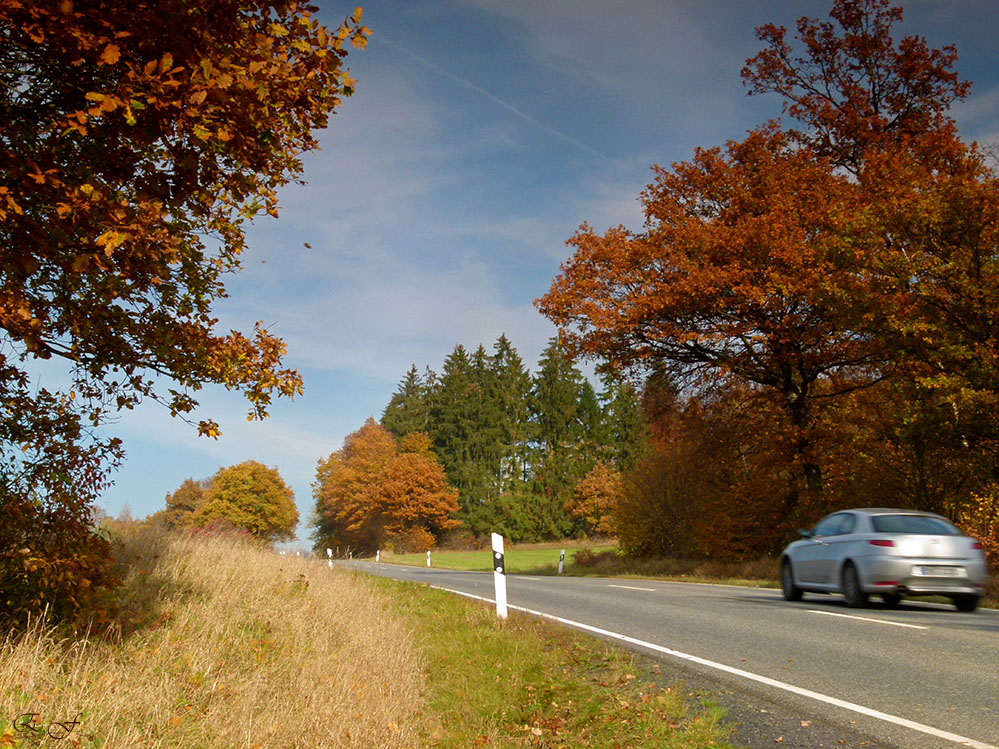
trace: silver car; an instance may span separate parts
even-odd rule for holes
[[[784,598],[790,601],[800,600],[804,592],[842,593],[849,607],[863,607],[871,594],[879,595],[888,606],[896,606],[905,595],[938,595],[949,597],[960,611],[974,612],[985,592],[986,562],[980,543],[964,534],[943,517],[930,513],[896,509],[866,508],[841,511],[826,516],[813,529],[798,531],[804,538],[788,545],[780,556],[780,574]]]

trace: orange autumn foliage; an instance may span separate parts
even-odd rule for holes
[[[600,234],[585,223],[569,241],[574,251],[537,307],[558,326],[572,353],[601,360],[610,368],[668,372],[693,398],[745,392],[756,423],[718,456],[738,459],[718,472],[731,475],[729,501],[705,510],[704,529],[730,527],[722,535],[755,543],[743,520],[756,518],[758,527],[780,529],[767,547],[833,502],[858,501],[849,487],[889,496],[885,488],[844,474],[862,467],[845,446],[853,442],[870,450],[863,458],[876,461],[878,446],[910,465],[918,478],[894,498],[905,505],[936,501],[937,490],[927,485],[928,456],[950,454],[941,444],[962,443],[969,488],[982,483],[981,467],[996,471],[999,326],[999,182],[978,147],[962,142],[947,109],[970,90],[954,69],[954,48],[932,49],[919,37],[896,38],[890,33],[903,14],[885,0],[834,0],[829,21],[799,20],[796,46],[783,28],[768,24],[756,31],[766,48],[748,62],[742,74],[753,93],[779,93],[792,125],[771,122],[720,148],[696,149],[691,160],[655,169],[656,179],[641,195],[646,223],[640,232],[618,226]],[[867,420],[855,394],[887,383],[898,408],[888,419]],[[834,423],[834,414],[853,422],[853,432]],[[948,467],[937,474],[944,482],[961,472]],[[937,434],[911,428],[915,424],[937,424]],[[938,404],[948,404],[948,418],[937,419]],[[747,460],[746,440],[758,461]],[[961,500],[955,496],[947,505],[951,513]],[[714,503],[725,494],[713,488]]]
[[[405,545],[421,552],[431,547],[440,532],[460,525],[452,516],[458,509],[458,491],[447,482],[443,469],[432,452],[430,439],[423,433],[405,435],[400,441],[370,417],[363,426],[345,439],[343,448],[319,463],[313,489],[316,505],[313,523],[317,549],[334,548],[369,554],[390,544]]]
[[[157,400],[173,415],[194,421],[197,391],[213,382],[245,394],[250,418],[265,418],[274,397],[301,393],[301,375],[283,365],[285,343],[258,322],[249,333],[220,330],[212,306],[226,295],[224,276],[239,269],[246,246],[245,225],[258,214],[277,215],[277,190],[303,173],[301,154],[318,146],[314,131],[327,127],[330,115],[354,89],[343,63],[348,45],[363,46],[370,31],[360,24],[360,8],[336,31],[318,24],[316,8],[304,0],[160,0],[155,6],[123,0],[101,2],[5,0],[0,5],[0,66],[4,81],[0,99],[0,469],[0,620],[45,611],[65,621],[84,620],[97,593],[112,586],[109,545],[92,532],[90,508],[124,454],[120,441],[94,430],[142,401]],[[59,392],[37,386],[38,358],[64,362],[67,384]],[[198,433],[217,438],[220,425],[208,417],[197,419]]]
[[[590,535],[602,535],[609,536],[615,533],[614,521],[622,491],[622,478],[620,472],[611,465],[599,460],[576,486],[572,495],[566,504],[566,509],[573,517],[583,521],[586,533]]]

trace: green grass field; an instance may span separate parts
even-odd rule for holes
[[[566,549],[565,566],[572,564],[576,553],[585,547],[577,541],[563,546],[537,545],[526,545],[522,547],[510,546],[504,550],[506,568],[509,573],[516,574],[554,575],[557,571],[561,549]],[[440,551],[434,550],[431,554],[431,565],[440,568],[473,571],[492,571],[493,566],[491,550],[473,551]],[[418,566],[426,566],[426,554],[397,554],[387,553],[381,555],[381,562]],[[615,548],[612,546],[585,546],[589,550],[597,553]]]

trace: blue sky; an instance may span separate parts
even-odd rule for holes
[[[564,242],[584,220],[599,229],[618,224],[641,228],[639,193],[650,180],[650,166],[688,159],[694,147],[720,145],[781,112],[776,96],[747,96],[738,71],[759,48],[753,28],[772,20],[791,27],[798,16],[826,17],[832,0],[374,0],[364,3],[364,23],[374,31],[368,49],[349,52],[348,63],[358,85],[321,136],[322,150],[305,158],[307,184],[283,190],[281,216],[252,226],[244,271],[228,281],[230,297],[216,307],[221,327],[250,331],[259,319],[290,345],[286,362],[304,374],[305,395],[276,405],[265,422],[246,422],[242,396],[217,387],[202,391],[202,414],[219,420],[224,434],[217,442],[205,438],[155,404],[145,404],[108,427],[125,440],[128,458],[100,505],[117,515],[126,503],[136,518],[156,511],[185,478],[205,479],[221,467],[252,459],[276,468],[293,489],[304,524],[313,506],[311,487],[317,460],[340,448],[345,436],[382,411],[409,366],[438,368],[457,343],[473,348],[507,334],[530,368],[555,330],[531,304],[546,290],[568,252]],[[974,83],[970,98],[953,111],[965,138],[987,143],[999,140],[999,4],[994,0],[917,0],[907,3],[903,32],[924,35],[934,47],[954,42],[960,52],[959,71]],[[355,4],[319,0],[323,22],[335,27]]]

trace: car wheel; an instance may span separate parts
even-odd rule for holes
[[[803,591],[795,585],[791,563],[785,559],[781,567],[781,585],[784,598],[789,601],[798,601],[802,599]]]
[[[842,591],[847,606],[853,608],[860,608],[866,605],[868,597],[861,589],[857,572],[853,564],[847,564],[844,568],[842,574]]]
[[[960,595],[952,598],[954,604],[959,611],[966,612],[974,612],[978,607],[980,598],[976,595]]]
[[[895,594],[882,594],[881,596],[886,606],[893,608],[898,607],[902,599],[902,596]]]

